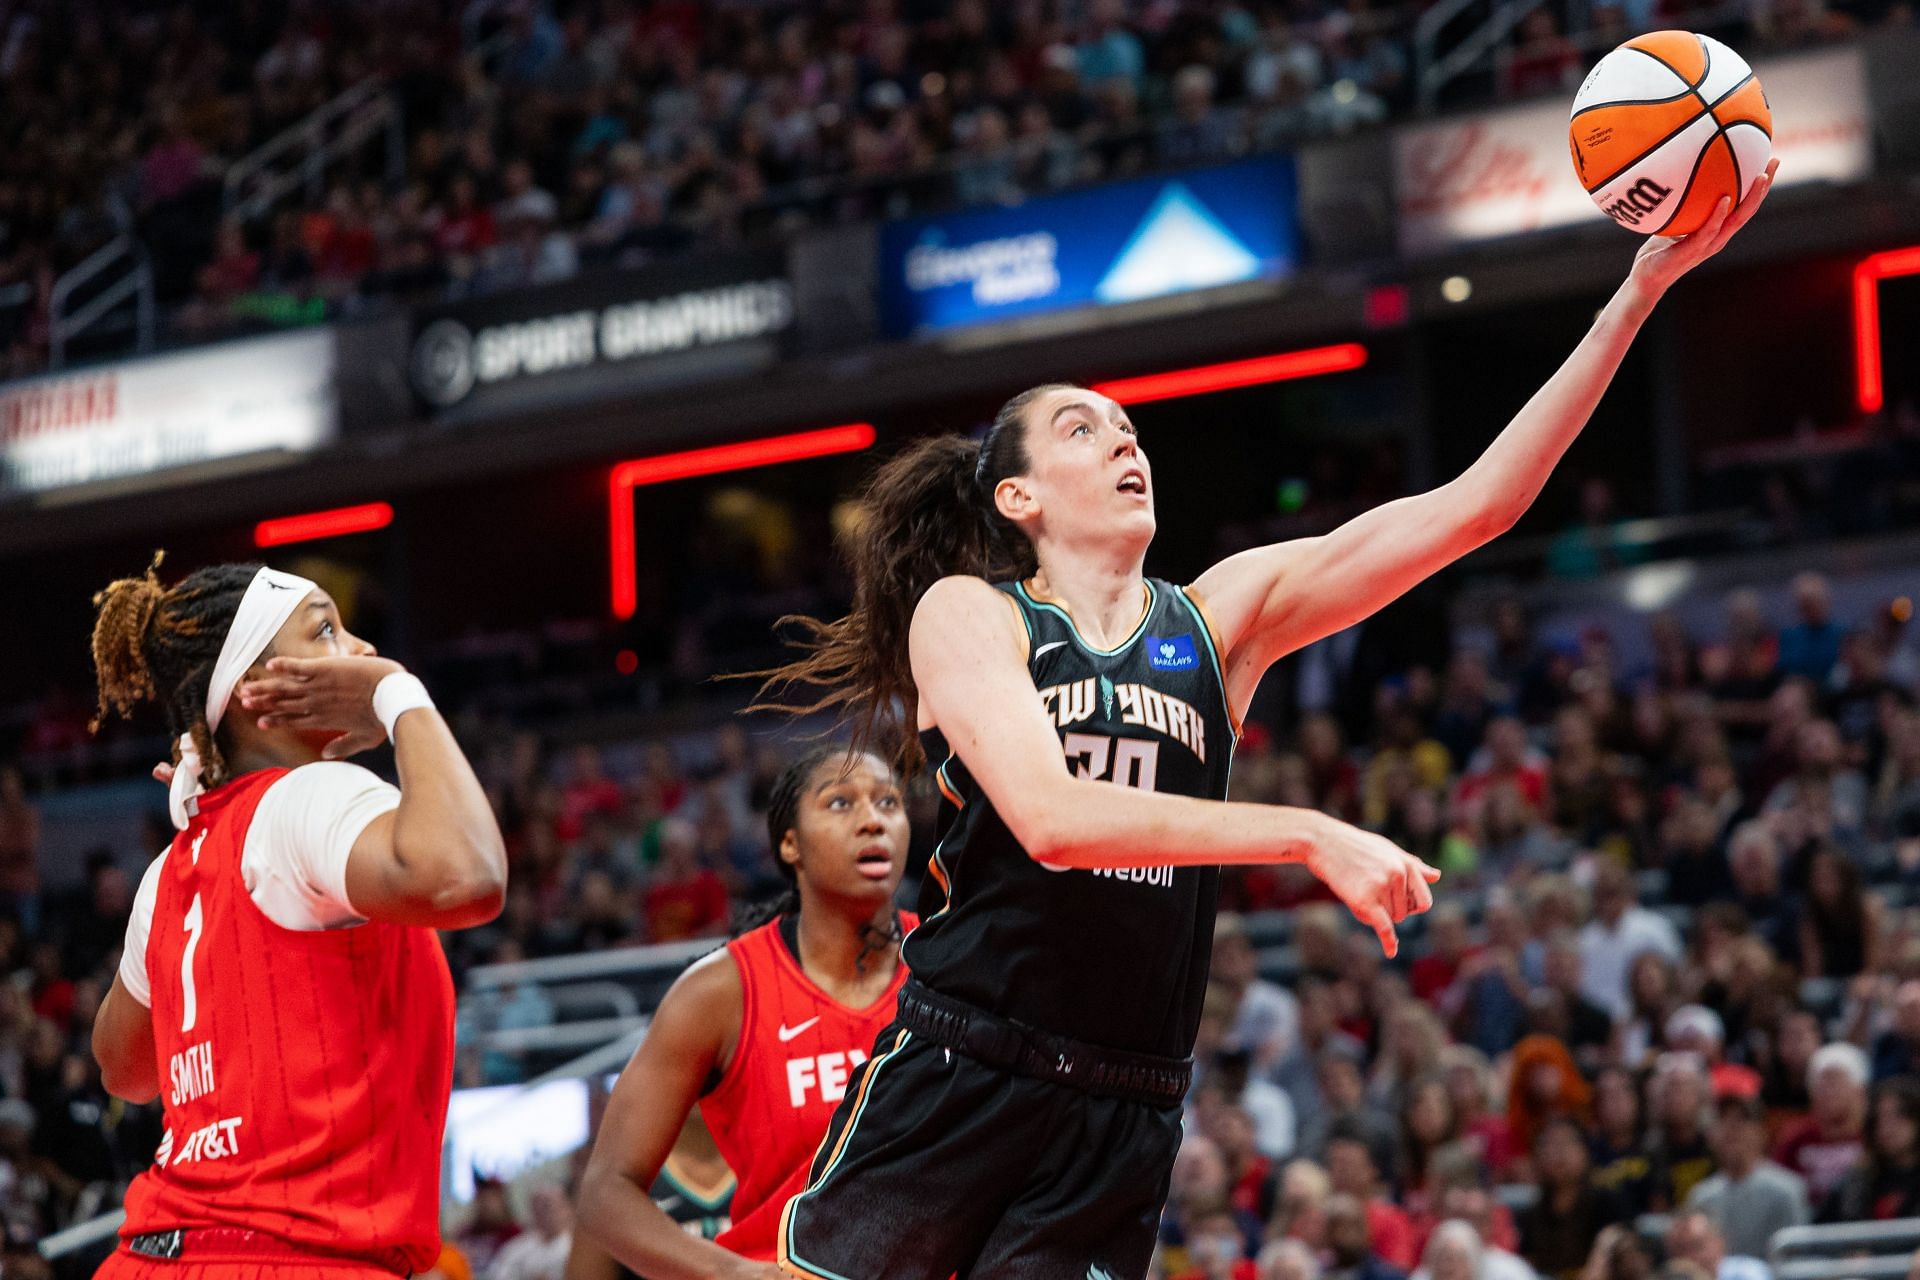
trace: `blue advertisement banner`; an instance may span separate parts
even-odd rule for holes
[[[889,223],[881,229],[881,319],[888,335],[900,337],[1092,305],[1110,305],[1290,274],[1299,256],[1294,159],[1284,155],[1243,161],[1222,167],[1123,182],[997,208]]]

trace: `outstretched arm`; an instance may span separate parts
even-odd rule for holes
[[[1550,473],[1589,419],[1643,323],[1674,280],[1718,251],[1755,212],[1771,186],[1772,165],[1735,210],[1723,205],[1699,231],[1679,239],[1650,238],[1642,247],[1629,275],[1568,359],[1465,473],[1432,491],[1383,504],[1325,535],[1249,550],[1219,563],[1193,585],[1210,607],[1227,654],[1228,684],[1236,714],[1245,709],[1264,671],[1283,656],[1369,616],[1439,569],[1510,529],[1536,498]]]
[[[1075,776],[1069,771],[1056,728],[1047,718],[1026,667],[1025,641],[999,592],[977,578],[953,577],[934,584],[917,608],[910,633],[911,662],[924,720],[937,726],[1028,854],[1051,867],[1090,868],[1302,862],[1338,894],[1361,922],[1374,929],[1389,957],[1398,950],[1393,924],[1432,905],[1429,885],[1440,873],[1382,839],[1313,810],[1215,801],[1146,791]]]

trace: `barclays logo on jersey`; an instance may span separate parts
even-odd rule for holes
[[[1150,667],[1159,670],[1186,670],[1198,665],[1198,656],[1193,637],[1188,635],[1167,638],[1155,637],[1150,635],[1145,638]]]

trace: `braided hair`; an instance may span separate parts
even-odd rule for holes
[[[846,743],[834,742],[816,745],[785,768],[773,784],[768,803],[767,824],[770,852],[787,886],[778,896],[743,907],[736,919],[733,935],[737,937],[775,920],[797,914],[801,908],[797,869],[778,855],[782,842],[797,823],[800,806],[809,781],[822,766],[839,760],[846,771],[860,751]],[[867,957],[899,942],[901,932],[896,914],[888,931],[865,926],[863,950],[855,967],[864,974]]]
[[[189,733],[204,764],[206,784],[214,787],[228,780],[227,765],[206,722],[206,702],[213,670],[242,599],[261,566],[249,563],[230,563],[199,568],[170,589],[162,585],[156,573],[165,553],[159,551],[143,575],[116,580],[94,597],[96,616],[91,645],[98,690],[97,712],[89,727],[97,733],[110,712],[129,718],[141,702],[158,703],[172,740]]]

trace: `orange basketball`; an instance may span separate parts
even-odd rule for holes
[[[1771,112],[1760,83],[1747,63],[1723,43],[1691,32],[1663,31],[1639,36],[1621,45],[1597,63],[1575,97],[1568,136],[1576,174],[1597,205],[1620,225],[1644,234],[1680,236],[1701,227],[1722,196],[1738,201],[1764,170],[1771,156]]]

